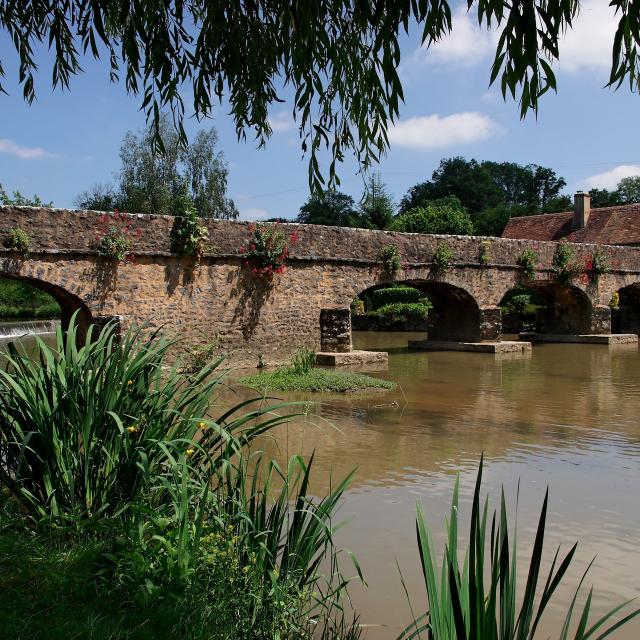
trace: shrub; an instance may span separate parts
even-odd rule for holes
[[[132,217],[115,209],[114,214],[104,214],[99,217],[97,224],[98,230],[96,238],[96,249],[99,255],[120,262],[126,260],[130,262],[135,262],[135,256],[132,250],[136,240],[140,238],[142,231],[139,229],[133,231],[131,227]]]
[[[20,227],[15,227],[10,229],[4,243],[5,247],[26,256],[30,252],[31,239],[28,233]]]
[[[552,264],[552,269],[555,275],[556,281],[567,284],[579,273],[579,269],[575,261],[575,256],[573,248],[569,245],[565,243],[560,243],[557,248],[554,254]]]
[[[527,280],[534,280],[536,276],[537,265],[539,258],[536,252],[530,249],[523,250],[518,259],[518,263],[523,269],[523,274]]]
[[[389,228],[394,231],[429,234],[469,235],[474,233],[472,219],[456,198],[445,198],[427,203],[422,207],[411,209],[395,218]]]
[[[217,353],[222,343],[222,338],[216,334],[212,339],[206,339],[203,343],[193,347],[188,351],[184,365],[184,371],[191,373],[199,372],[207,366],[218,357]]]
[[[365,305],[363,299],[362,301],[357,295],[352,301],[350,306],[352,314],[359,315],[363,314],[365,310]]]
[[[368,296],[369,304],[368,306],[369,310],[375,310],[385,305],[393,303],[418,303],[426,300],[425,294],[418,289],[404,285],[396,285],[398,286],[386,287],[374,290]]]
[[[611,265],[608,256],[603,252],[598,250],[591,255],[586,257],[584,271],[585,279],[589,282],[597,282],[600,276],[610,272],[611,270]]]
[[[613,310],[618,310],[620,305],[620,297],[619,292],[615,292],[612,296],[612,297],[609,303],[609,307]]]
[[[289,244],[294,244],[299,239],[296,232],[290,234],[288,238],[282,229],[281,224],[277,222],[266,225],[250,225],[249,228],[252,233],[252,237],[240,250],[246,257],[244,263],[250,267],[251,272],[254,277],[270,282],[273,280],[274,275],[284,273],[286,260],[289,254]]]
[[[433,265],[436,270],[443,273],[449,270],[452,262],[455,258],[455,255],[451,247],[445,242],[438,245],[433,258]]]
[[[379,253],[379,259],[382,264],[383,273],[392,278],[396,276],[402,269],[402,263],[400,253],[398,247],[393,244],[386,244]]]
[[[204,252],[206,243],[209,236],[208,230],[205,226],[201,225],[197,212],[190,200],[185,202],[180,213],[176,217],[171,232],[171,247],[173,252],[187,255],[191,255],[199,258]]]
[[[401,322],[406,322],[409,320],[421,320],[425,319],[428,313],[431,308],[431,304],[426,301],[422,302],[410,303],[401,303],[399,302],[386,304],[376,310],[369,313],[368,315],[380,317],[390,323]]]
[[[433,540],[423,508],[419,505],[417,517],[417,536],[429,607],[428,612],[413,622],[400,636],[399,640],[424,637],[420,634],[428,629],[428,637],[434,640],[466,640],[471,637],[486,640],[511,639],[533,640],[542,614],[565,575],[574,557],[577,543],[561,559],[558,547],[544,586],[538,584],[541,567],[546,524],[548,493],[544,498],[522,601],[517,603],[517,533],[514,529],[512,546],[509,541],[509,530],[504,492],[501,496],[500,513],[488,518],[488,499],[481,504],[480,495],[483,465],[481,461],[477,477],[472,508],[468,551],[462,560],[458,555],[458,505],[459,477],[455,484],[450,515],[447,525],[447,541],[440,570],[437,565]],[[622,625],[640,613],[640,609],[636,609],[614,624],[609,622],[627,603],[612,609],[589,627],[588,623],[592,591],[590,591],[582,610],[575,640],[586,640],[591,637],[605,638]],[[577,598],[587,572],[585,572],[568,607],[563,628],[558,640],[567,640]],[[490,576],[484,578],[488,568]]]
[[[489,245],[488,241],[483,241],[480,246],[478,260],[481,266],[485,267],[489,265],[490,260]]]

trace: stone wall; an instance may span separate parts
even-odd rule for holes
[[[185,348],[220,336],[223,350],[232,351],[236,362],[256,365],[260,353],[268,363],[283,362],[297,346],[320,347],[320,310],[348,307],[354,296],[369,288],[390,281],[377,258],[382,247],[390,243],[398,245],[406,269],[397,279],[423,289],[435,301],[444,301],[431,314],[434,335],[452,339],[495,339],[500,333],[499,303],[505,293],[523,278],[518,260],[524,249],[534,249],[541,259],[535,282],[543,286],[554,279],[550,269],[556,243],[498,239],[482,239],[490,264],[479,263],[480,239],[467,236],[432,236],[306,225],[284,224],[285,232],[296,232],[299,239],[292,247],[286,273],[276,277],[271,286],[255,280],[244,266],[240,248],[251,236],[250,224],[216,220],[205,221],[210,234],[207,250],[200,261],[170,253],[170,235],[173,217],[134,215],[130,224],[141,233],[135,247],[138,263],[116,265],[98,256],[95,248],[100,213],[20,207],[0,207],[0,245],[12,227],[22,227],[32,237],[29,256],[20,256],[0,246],[0,273],[29,280],[54,294],[68,313],[79,309],[87,321],[105,316],[120,316],[123,325],[146,322],[150,328],[162,327],[182,338]],[[605,308],[615,290],[640,281],[640,248],[602,247],[612,263],[612,273],[602,276],[597,284],[576,280],[571,287],[587,301],[584,321],[594,330],[606,328]],[[447,242],[457,258],[445,273],[432,269],[433,254],[440,243]],[[584,245],[574,245],[580,261],[597,248]]]

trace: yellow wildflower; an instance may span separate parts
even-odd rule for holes
[[[191,457],[194,455],[195,451],[194,449],[190,448],[186,450],[186,455],[187,457]]]
[[[209,429],[210,427],[211,426],[206,423],[201,421],[197,424],[197,428],[203,431],[205,431]]]
[[[138,425],[136,424],[134,424],[130,426],[126,429],[130,432],[128,433],[136,433],[138,430]]]

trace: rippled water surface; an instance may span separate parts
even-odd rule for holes
[[[339,515],[349,523],[338,534],[338,543],[355,551],[369,586],[353,588],[353,602],[368,626],[368,639],[393,638],[412,618],[396,564],[397,560],[416,611],[425,610],[425,601],[416,542],[414,518],[416,502],[422,501],[440,544],[456,471],[461,473],[461,508],[466,530],[477,466],[482,451],[486,455],[485,490],[497,497],[502,484],[513,507],[520,481],[518,524],[522,553],[520,565],[524,577],[545,489],[550,488],[547,560],[559,543],[566,549],[578,538],[580,542],[573,570],[546,617],[540,638],[558,637],[562,611],[589,560],[598,555],[586,583],[596,585],[594,614],[640,593],[640,357],[637,348],[590,345],[536,345],[531,356],[501,360],[486,354],[408,352],[405,347],[412,334],[354,334],[355,347],[390,350],[389,371],[378,374],[398,382],[399,390],[366,396],[326,397],[318,401],[308,421],[281,430],[275,439],[283,456],[303,449],[305,453],[315,452],[316,491],[328,489],[330,478],[340,478],[356,466],[358,472]],[[640,622],[636,621],[614,637],[626,640],[640,639]],[[330,420],[338,430],[322,421]]]

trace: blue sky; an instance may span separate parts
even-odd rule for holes
[[[417,28],[404,42],[401,70],[405,93],[400,120],[390,131],[391,148],[377,169],[396,201],[415,183],[429,178],[442,157],[460,155],[471,158],[539,164],[551,167],[568,180],[567,193],[593,186],[612,188],[624,175],[640,175],[640,130],[637,116],[640,98],[625,87],[616,92],[605,88],[615,21],[605,0],[586,0],[573,31],[566,36],[561,45],[561,63],[557,70],[559,93],[544,96],[537,120],[531,115],[521,122],[518,107],[513,101],[504,102],[497,88],[488,88],[489,71],[497,35],[479,29],[462,8],[455,11],[453,35],[426,52],[419,48]],[[11,96],[0,96],[0,183],[8,190],[36,193],[62,207],[72,206],[77,193],[97,182],[109,182],[119,167],[118,151],[124,132],[145,126],[138,99],[127,96],[121,86],[109,84],[107,65],[87,59],[83,62],[85,73],[73,79],[70,93],[50,90],[50,59],[46,51],[41,58],[41,72],[37,78],[38,102],[27,106],[15,81],[15,64],[5,41],[0,43],[0,54],[8,74],[5,84]],[[291,118],[291,105],[276,104],[271,115],[274,133],[266,148],[257,149],[249,134],[246,142],[237,142],[234,126],[223,105],[217,109],[213,121],[187,123],[188,133],[212,124],[218,129],[221,147],[230,165],[229,192],[246,220],[273,216],[294,217],[308,194],[306,159],[302,158],[297,129]],[[364,181],[350,158],[340,167],[341,189],[359,199]]]

